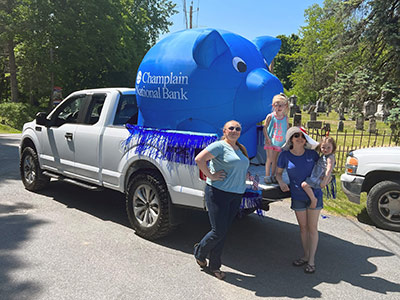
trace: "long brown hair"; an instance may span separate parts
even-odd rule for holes
[[[244,155],[249,159],[248,153],[247,150],[244,145],[240,143],[237,141],[236,140],[236,144],[239,148],[243,154]],[[235,122],[239,124],[241,127],[241,124],[235,120],[231,120],[227,122],[226,122],[223,127],[223,129],[226,129],[226,125],[231,122]],[[226,138],[224,134],[221,138],[221,140],[225,140]]]

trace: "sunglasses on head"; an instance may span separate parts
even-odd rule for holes
[[[303,137],[301,138],[305,139],[305,136],[302,134],[300,133],[297,133],[293,134],[293,137],[296,138]]]
[[[241,130],[241,127],[237,127],[231,126],[227,128],[231,131],[236,130],[238,132],[242,131]]]

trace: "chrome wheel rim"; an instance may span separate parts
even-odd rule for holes
[[[24,160],[23,168],[24,176],[25,181],[29,184],[32,184],[34,181],[36,177],[36,170],[34,161],[32,156],[28,155],[27,155]]]
[[[396,190],[395,191],[391,191],[387,192],[381,196],[378,202],[378,210],[382,217],[391,222],[394,223],[400,224],[400,191]]]
[[[153,226],[156,222],[159,216],[160,212],[160,204],[159,200],[155,191],[152,187],[147,184],[141,184],[135,191],[133,198],[133,212],[136,219],[142,227],[149,227]]]

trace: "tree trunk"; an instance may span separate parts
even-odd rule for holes
[[[9,60],[10,79],[11,91],[11,101],[14,102],[18,102],[18,96],[19,98],[18,92],[17,71],[17,69],[15,59],[14,46],[14,42],[11,38],[7,43]]]

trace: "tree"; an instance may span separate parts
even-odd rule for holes
[[[174,8],[175,4],[168,0],[56,0],[52,1],[44,0],[19,0],[14,19],[18,19],[18,26],[14,26],[13,36],[18,38],[18,44],[13,48],[16,52],[16,64],[18,71],[19,87],[25,99],[36,105],[38,100],[51,94],[54,85],[61,86],[65,95],[76,89],[90,88],[102,86],[133,86],[137,69],[141,60],[147,51],[157,39],[159,34],[166,32],[171,24],[168,20],[170,16],[176,12]],[[0,25],[11,25],[9,18]]]
[[[334,12],[337,6],[338,1],[334,0],[325,0],[323,8],[316,4],[305,10],[306,23],[308,24],[300,29],[300,48],[299,52],[292,55],[298,63],[295,71],[290,77],[294,85],[293,91],[299,98],[299,103],[313,103],[321,96],[320,92],[334,82],[335,78],[336,70],[340,69],[342,65],[340,61],[334,60],[329,58],[336,46],[338,34],[343,31],[343,24],[336,16]]]
[[[0,45],[4,46],[4,51],[8,58],[8,67],[10,75],[11,99],[12,102],[18,102],[18,93],[17,70],[14,48],[15,46],[16,33],[18,30],[18,8],[20,4],[20,1],[12,0],[0,0]]]
[[[286,90],[290,90],[292,87],[292,83],[289,77],[295,69],[297,65],[297,63],[293,57],[293,54],[297,52],[299,47],[298,45],[299,37],[294,34],[288,37],[282,34],[276,37],[280,39],[282,43],[281,48],[274,60],[274,72],[276,76],[280,79],[283,85]]]

